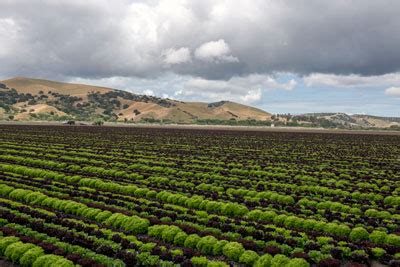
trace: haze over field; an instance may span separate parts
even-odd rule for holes
[[[400,32],[399,1],[344,1],[272,1],[254,0],[220,1],[166,0],[156,1],[106,0],[72,1],[54,0],[6,0],[0,2],[0,80],[20,76],[96,85],[127,90],[136,93],[172,98],[184,101],[198,101],[213,102],[221,100],[229,100],[254,106],[273,113],[344,112],[351,113],[363,113],[384,116],[399,116],[400,112]]]

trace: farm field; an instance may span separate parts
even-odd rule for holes
[[[0,125],[0,259],[22,266],[206,266],[306,267],[311,266],[400,266],[400,135],[345,134],[326,132],[269,132],[208,129],[150,128],[12,125]]]

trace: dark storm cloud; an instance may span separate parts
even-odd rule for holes
[[[400,1],[366,1],[362,0],[312,1],[277,1],[254,0],[217,1],[213,0],[197,1],[170,0],[158,1],[123,1],[91,0],[87,1],[69,0],[1,0],[0,5],[0,72],[2,76],[27,75],[53,78],[72,77],[97,78],[118,76],[133,77],[155,77],[167,72],[171,72],[214,79],[227,79],[234,76],[261,73],[290,72],[304,75],[315,73],[378,75],[400,71],[400,15]]]

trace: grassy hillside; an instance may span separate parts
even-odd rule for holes
[[[159,123],[208,124],[226,125],[291,126],[351,129],[359,129],[380,128],[400,130],[400,118],[390,118],[366,115],[350,115],[342,113],[316,113],[300,115],[291,115],[287,114],[273,115],[259,109],[229,101],[220,101],[212,103],[194,102],[184,102],[175,100],[135,94],[125,91],[109,88],[79,84],[74,84],[30,78],[17,77],[12,79],[0,81],[0,120],[15,120],[19,121],[36,120],[69,120],[92,121],[100,119],[106,121]]]
[[[86,96],[90,92],[96,92],[105,93],[113,90],[109,88],[87,85],[79,84],[63,83],[59,82],[40,79],[36,79],[20,77],[10,79],[6,80],[0,82],[6,85],[10,88],[14,88],[20,93],[29,93],[33,95],[37,95],[40,91],[47,92],[49,91],[62,94],[74,96]]]
[[[18,77],[0,82],[0,95],[2,99],[0,107],[5,110],[1,115],[17,120],[34,120],[38,119],[51,120],[65,120],[69,119],[80,120],[94,120],[98,118],[108,121],[143,122],[191,123],[199,121],[270,121],[271,114],[255,108],[228,101],[222,101],[214,103],[190,102],[183,102],[174,100],[134,94],[124,91],[109,88],[78,84],[73,84],[37,79]]]

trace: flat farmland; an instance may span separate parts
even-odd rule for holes
[[[383,134],[286,131],[229,130],[205,128],[109,127],[34,125],[0,125],[0,258],[21,266],[256,266],[279,267],[400,265],[400,135]]]

